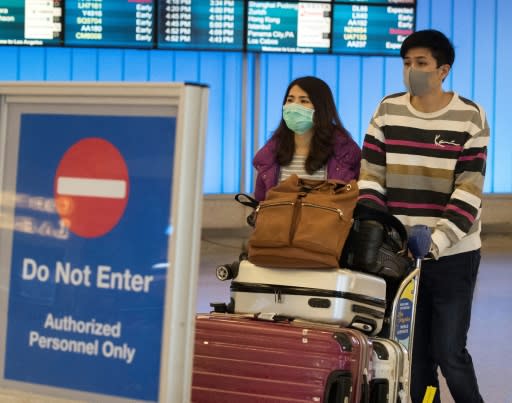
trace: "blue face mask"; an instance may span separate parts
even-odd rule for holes
[[[313,127],[313,121],[314,109],[307,108],[300,105],[293,103],[283,105],[283,118],[288,128],[297,134],[303,134],[307,131]]]

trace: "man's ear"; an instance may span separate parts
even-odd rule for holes
[[[451,66],[449,64],[445,64],[440,66],[440,69],[442,73],[442,80],[443,82],[448,75],[451,69]]]

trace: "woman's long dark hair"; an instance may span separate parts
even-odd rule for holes
[[[284,106],[291,88],[296,85],[306,92],[313,105],[315,110],[313,118],[313,135],[311,140],[309,154],[306,159],[305,166],[306,171],[311,174],[324,166],[333,152],[333,147],[335,140],[335,136],[339,134],[350,137],[350,135],[342,124],[337,111],[332,93],[328,85],[321,79],[311,76],[300,77],[292,81],[287,88],[283,101]],[[292,161],[295,150],[294,133],[286,125],[283,118],[272,136],[277,139],[277,152],[276,157],[279,165],[283,166],[287,165]]]

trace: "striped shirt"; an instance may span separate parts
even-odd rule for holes
[[[489,130],[484,111],[479,105],[454,93],[451,102],[441,110],[431,113],[418,112],[410,103],[410,94],[400,93],[383,98],[371,120],[363,146],[363,157],[359,182],[360,194],[359,199],[362,203],[386,209],[398,218],[408,228],[419,223],[431,227],[433,241],[438,248],[440,257],[475,250],[481,247],[480,231],[481,200],[485,173]]]
[[[311,175],[306,172],[305,167],[305,162],[307,157],[304,155],[300,155],[294,154],[293,158],[289,165],[281,167],[280,174],[280,181],[284,180],[293,174],[295,174],[301,178],[308,179],[318,179],[322,180],[326,179],[326,171],[325,166],[315,172]]]

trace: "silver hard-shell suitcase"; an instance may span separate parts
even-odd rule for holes
[[[372,368],[370,374],[371,379],[370,386],[370,401],[391,403],[402,402],[404,403],[408,401],[409,385],[410,378],[409,373],[409,360],[407,350],[399,343],[393,340],[378,337],[371,339],[373,347],[372,356]]]
[[[381,330],[386,306],[386,284],[384,279],[360,272],[337,268],[327,269],[284,269],[268,268],[257,266],[246,260],[241,260],[236,271],[232,274],[230,311],[236,313],[268,314],[348,327],[356,328],[374,336]]]

